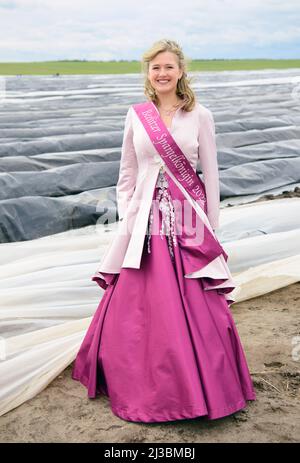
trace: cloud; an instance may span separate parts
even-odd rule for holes
[[[183,5],[167,0],[163,2],[156,0],[148,3],[137,0],[75,0],[24,0],[0,1],[0,61],[63,59],[140,59],[143,52],[156,40],[167,37],[179,41],[187,55],[192,58],[224,58],[233,56],[237,58],[252,57],[254,52],[260,57],[265,53],[264,57],[275,57],[284,52],[286,57],[300,57],[296,50],[300,50],[300,1],[291,0],[284,3],[278,0],[246,0],[242,2],[235,0],[185,0]]]

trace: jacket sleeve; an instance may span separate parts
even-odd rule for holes
[[[116,196],[119,220],[122,220],[126,211],[129,202],[133,194],[136,185],[137,173],[138,170],[137,159],[133,143],[133,134],[131,108],[130,106],[125,119],[123,139],[122,146],[118,181],[116,187]]]
[[[214,230],[219,227],[220,199],[220,194],[219,177],[217,157],[217,151],[215,133],[215,125],[213,116],[211,112],[207,107],[205,111],[201,111],[200,118],[199,134],[198,141],[199,145],[198,152],[199,159],[203,175],[203,179],[205,186],[207,201],[207,214],[209,222]]]

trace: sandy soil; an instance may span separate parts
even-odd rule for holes
[[[247,403],[247,407],[239,412],[217,420],[209,420],[203,416],[192,420],[182,420],[163,423],[134,423],[125,421],[114,415],[111,411],[108,398],[103,396],[88,400],[85,387],[71,379],[71,365],[44,390],[39,395],[15,409],[0,418],[0,442],[119,442],[124,443],[147,442],[185,443],[200,442],[300,442],[300,345],[296,350],[292,343],[293,338],[300,335],[300,283],[296,283],[263,296],[232,305],[231,309],[245,352],[257,395],[257,401]]]
[[[300,196],[300,187],[295,187],[293,191],[284,190],[283,192],[276,195],[274,194],[266,194],[252,201],[249,201],[247,204],[264,201],[269,200],[273,200],[285,198],[295,198],[295,197],[299,198]],[[234,207],[234,205],[229,203],[225,206],[227,207]]]
[[[282,193],[276,195],[272,194],[267,194],[257,199],[256,201],[264,201],[267,199],[272,199],[270,200],[281,198],[287,198],[296,197],[300,197],[300,187],[295,187],[293,191],[284,190]]]

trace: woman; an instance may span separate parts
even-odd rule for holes
[[[233,413],[245,407],[247,400],[255,400],[256,396],[241,343],[229,306],[234,300],[231,293],[235,286],[226,262],[228,257],[214,233],[219,224],[219,185],[214,123],[211,111],[197,101],[186,77],[184,56],[176,41],[160,40],[142,57],[146,72],[145,90],[148,102],[131,106],[126,117],[118,183],[116,187],[119,218],[118,231],[92,279],[105,291],[75,360],[72,378],[86,385],[90,399],[101,393],[108,396],[114,414],[127,421],[157,422],[205,416],[209,419],[216,419]],[[204,184],[196,173],[196,164],[199,158],[204,178]]]

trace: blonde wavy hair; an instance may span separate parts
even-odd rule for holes
[[[155,90],[148,79],[148,74],[150,61],[154,59],[158,53],[168,51],[174,53],[177,57],[179,67],[183,72],[182,77],[178,80],[176,93],[184,102],[182,106],[182,109],[188,112],[193,110],[196,100],[195,94],[190,85],[192,79],[187,77],[187,70],[190,59],[185,57],[181,48],[176,41],[167,39],[162,39],[155,42],[142,56],[142,73],[144,73],[144,92],[145,96],[156,104],[158,103],[157,95]]]

